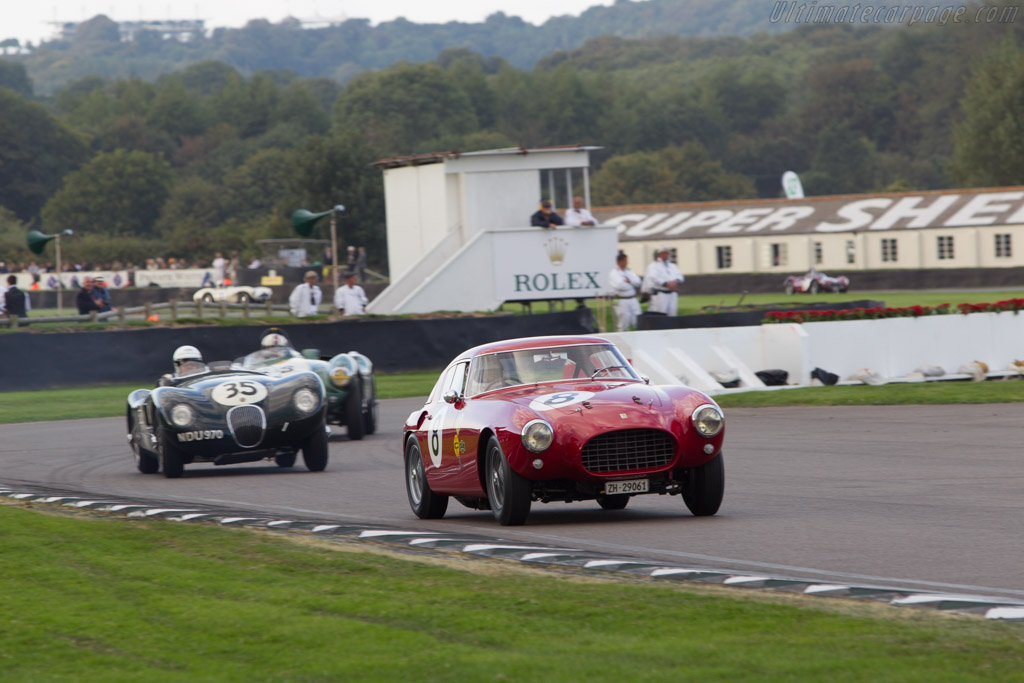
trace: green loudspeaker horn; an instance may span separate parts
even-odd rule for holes
[[[34,253],[38,255],[43,253],[46,245],[49,241],[56,239],[61,236],[69,236],[73,234],[71,229],[66,230],[59,234],[47,235],[38,230],[33,229],[28,232],[27,237],[27,244],[29,249]]]
[[[292,223],[297,233],[303,237],[309,237],[312,233],[316,222],[320,219],[331,214],[332,210],[315,213],[309,211],[305,209],[298,209],[292,213]]]

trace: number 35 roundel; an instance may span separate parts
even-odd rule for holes
[[[541,412],[573,405],[589,399],[595,395],[591,392],[586,392],[566,391],[540,396],[534,399],[529,405],[530,409]]]
[[[211,396],[214,401],[222,405],[231,406],[256,403],[266,397],[268,392],[265,386],[261,383],[248,380],[235,380],[220,384],[212,390]]]

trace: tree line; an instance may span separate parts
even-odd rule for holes
[[[294,236],[287,217],[298,206],[320,211],[341,202],[348,207],[341,225],[345,243],[366,246],[374,269],[384,267],[385,248],[382,173],[371,165],[375,159],[412,153],[578,143],[603,146],[593,157],[592,194],[596,205],[779,196],[782,172],[798,171],[809,195],[1024,183],[1024,160],[1016,139],[1024,118],[1024,71],[1018,22],[1002,23],[891,28],[842,24],[802,26],[786,34],[759,33],[750,37],[623,39],[607,35],[543,58],[530,70],[465,48],[445,48],[432,61],[406,62],[358,74],[345,82],[275,69],[248,74],[222,61],[204,60],[152,80],[88,76],[70,81],[51,96],[37,97],[24,63],[0,61],[0,260],[27,260],[23,235],[30,224],[51,233],[71,226],[78,234],[73,247],[90,260],[136,261],[157,255],[199,258],[221,251],[253,255],[256,239]]]

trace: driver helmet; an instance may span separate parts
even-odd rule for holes
[[[290,347],[291,345],[289,339],[279,330],[274,327],[262,336],[261,341],[261,348],[284,347]]]
[[[173,354],[172,359],[175,370],[175,374],[179,376],[196,373],[205,370],[205,364],[201,353],[196,347],[189,345],[177,347]]]

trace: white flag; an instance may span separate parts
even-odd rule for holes
[[[792,171],[786,171],[782,177],[782,185],[787,199],[800,199],[804,198],[804,193],[801,182],[797,174]]]

